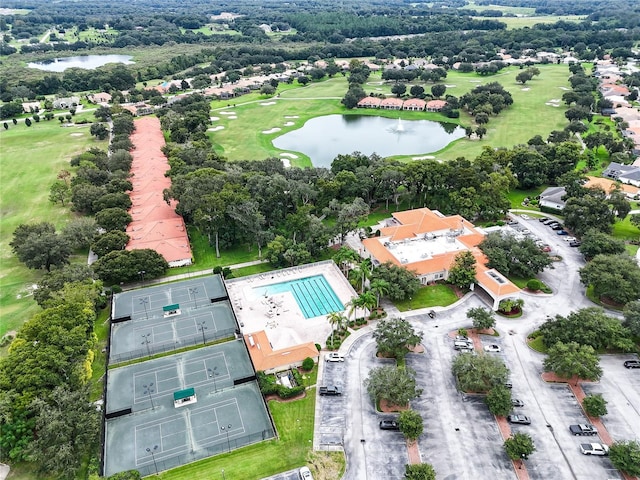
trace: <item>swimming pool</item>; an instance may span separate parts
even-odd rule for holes
[[[265,296],[288,292],[292,293],[305,318],[311,318],[327,314],[336,311],[343,311],[344,307],[324,276],[322,274],[254,288],[259,294]]]

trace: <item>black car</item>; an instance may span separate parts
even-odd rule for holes
[[[320,387],[319,390],[319,394],[325,396],[323,395],[330,396],[336,396],[341,395],[342,392],[338,386],[329,386],[327,387]]]
[[[634,368],[640,368],[640,360],[629,360],[624,362],[624,367],[629,369]]]
[[[552,230],[556,231],[563,230],[563,228],[564,228],[562,224],[557,224],[553,226],[552,225]]]
[[[515,407],[522,407],[524,406],[524,402],[522,400],[516,399],[512,399],[512,406]]]
[[[547,217],[542,217],[537,220],[540,222],[545,222],[549,220],[549,218]]]
[[[531,422],[530,418],[524,415],[508,415],[507,419],[509,423],[526,425],[530,425],[532,423]]]
[[[561,223],[555,220],[549,220],[544,222],[544,224],[547,226],[552,226],[556,224]]]
[[[380,429],[385,430],[393,430],[395,431],[399,430],[399,423],[394,420],[380,420],[379,425]]]
[[[569,244],[570,247],[579,247],[581,246],[581,242],[576,240],[577,241],[571,241]]]

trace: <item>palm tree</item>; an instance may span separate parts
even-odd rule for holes
[[[327,318],[329,322],[332,327],[331,340],[332,345],[334,338],[334,333],[336,328],[341,328],[344,324],[346,319],[342,312],[334,311],[327,314]]]
[[[370,291],[376,295],[376,308],[379,308],[380,297],[388,293],[390,286],[389,282],[383,279],[376,279],[371,282],[370,287]]]
[[[374,293],[370,291],[367,291],[360,294],[358,298],[362,308],[367,309],[370,311],[375,307],[377,303],[377,299]]]
[[[357,252],[348,247],[341,247],[336,253],[333,257],[334,262],[340,267],[344,275],[348,278],[348,274],[351,267],[352,263],[357,263],[360,258]]]

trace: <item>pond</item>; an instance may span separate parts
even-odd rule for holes
[[[28,67],[46,71],[57,72],[62,72],[70,68],[80,68],[90,70],[100,67],[109,63],[133,64],[131,60],[132,56],[126,55],[108,54],[110,55],[90,55],[66,57],[43,61],[29,63]]]
[[[278,149],[301,152],[310,157],[314,167],[329,167],[334,158],[340,154],[349,154],[357,151],[367,155],[375,153],[382,157],[401,155],[422,155],[440,150],[453,141],[465,136],[464,129],[454,124],[422,120],[408,120],[392,119],[374,116],[344,115],[329,115],[311,119],[301,128],[285,134],[273,140],[273,145]]]

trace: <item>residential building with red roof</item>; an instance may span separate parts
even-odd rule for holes
[[[470,251],[476,259],[476,284],[493,299],[493,308],[497,309],[500,301],[506,298],[518,297],[521,291],[518,287],[497,271],[486,267],[487,259],[478,246],[484,238],[485,234],[471,223],[459,215],[447,216],[427,208],[423,208],[394,213],[389,226],[381,228],[379,236],[363,240],[363,256],[370,258],[376,265],[388,262],[404,267],[415,273],[423,285],[447,279],[456,256],[461,252]]]
[[[440,112],[442,109],[447,103],[446,101],[442,100],[431,100],[426,103],[426,105],[425,110],[429,112]]]
[[[425,110],[425,107],[427,103],[426,101],[421,99],[416,98],[412,98],[405,101],[404,100],[403,106],[403,110],[417,111],[421,111]]]
[[[381,98],[368,96],[360,100],[357,105],[360,108],[379,108],[380,104],[382,100]]]
[[[402,99],[393,97],[389,97],[391,98],[386,98],[381,101],[380,103],[380,107],[378,108],[394,110],[398,110],[402,109],[403,103],[404,103]]]

